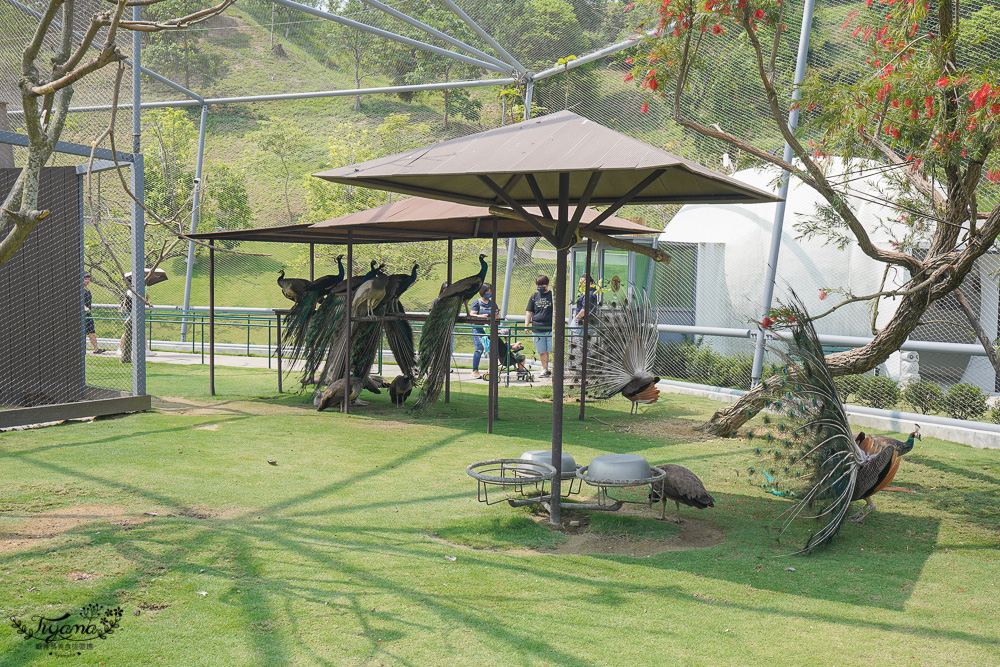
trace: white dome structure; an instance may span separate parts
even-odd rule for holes
[[[670,253],[670,247],[688,246],[696,249],[693,322],[695,326],[737,328],[752,328],[759,317],[777,203],[747,205],[687,205],[681,208],[659,237],[658,246]],[[774,306],[787,297],[789,288],[794,289],[811,314],[819,314],[850,295],[867,295],[901,286],[910,278],[907,271],[878,262],[865,255],[852,236],[845,236],[843,244],[823,234],[801,237],[796,224],[808,218],[817,218],[818,206],[828,204],[814,189],[793,178],[788,192],[778,264]],[[849,183],[850,204],[875,245],[888,248],[912,235],[912,228],[898,221],[899,212],[879,203],[894,186],[884,175],[884,167],[856,162],[849,165],[836,157],[823,163],[830,181]],[[895,314],[898,299],[880,298],[873,321],[872,301],[850,304],[815,322],[818,333],[869,338]],[[771,167],[738,171],[733,177],[755,187],[777,193],[780,170]],[[987,311],[983,320],[989,334],[996,336],[996,280],[988,284],[981,271],[984,309],[992,302],[992,329]],[[898,381],[914,367],[913,353],[903,360],[897,351],[886,363],[883,370]],[[986,359],[964,355],[945,355],[935,363],[978,369],[974,375],[984,375],[978,367]],[[753,347],[744,339],[712,339],[712,347],[723,353],[745,353]],[[992,392],[994,381],[991,366],[987,377],[975,378],[957,368],[957,375]]]

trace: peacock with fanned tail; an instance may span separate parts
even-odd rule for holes
[[[793,292],[791,303],[776,311],[774,328],[788,328],[791,337],[776,352],[784,362],[779,389],[766,403],[767,410],[759,424],[747,432],[758,458],[749,470],[749,481],[766,492],[789,501],[786,508],[776,519],[779,541],[783,538],[804,546],[791,553],[808,553],[831,541],[847,518],[849,506],[855,500],[867,499],[882,487],[898,465],[899,450],[891,446],[863,448],[855,438],[825,360],[822,347],[804,305]]]
[[[652,372],[658,340],[658,334],[648,298],[639,292],[623,303],[601,304],[588,314],[587,396],[594,399],[609,399],[619,393],[632,402],[631,411],[637,412],[639,403],[656,403],[660,392],[655,386],[659,379]],[[572,383],[577,385],[581,383],[582,339],[578,336],[568,340],[568,357]]]
[[[450,370],[451,344],[454,328],[462,307],[479,292],[485,278],[488,268],[485,254],[479,254],[480,266],[479,273],[454,282],[441,291],[423,326],[420,339],[418,376],[422,380],[421,391],[412,409],[419,410],[427,407],[436,401],[444,385],[445,380]]]

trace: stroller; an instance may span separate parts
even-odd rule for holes
[[[518,353],[525,347],[519,341],[511,345],[507,338],[510,334],[509,329],[503,328],[498,331],[497,346],[499,371],[510,369],[516,370],[516,377],[518,381],[534,382],[533,376],[524,364],[526,356]],[[490,338],[487,334],[481,338],[486,354],[490,349]],[[489,381],[489,373],[488,371],[481,376],[484,381]]]

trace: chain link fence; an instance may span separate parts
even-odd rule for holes
[[[205,138],[201,178],[196,182],[202,102],[144,75],[142,102],[142,127],[146,205],[155,216],[147,221],[147,265],[163,268],[171,279],[148,290],[154,304],[207,306],[207,250],[194,248],[190,296],[184,295],[189,247],[168,230],[213,231],[320,221],[389,202],[392,195],[318,181],[312,173],[515,122],[523,116],[526,90],[522,83],[452,89],[288,99],[215,101],[205,108]],[[484,81],[510,75],[431,53],[264,0],[250,0],[186,31],[143,35],[143,65],[209,100],[459,81]],[[532,84],[532,116],[567,109],[614,129],[764,188],[779,176],[722,143],[693,134],[673,122],[668,104],[654,99],[644,114],[645,91],[624,80],[632,59],[644,58],[641,44],[574,67],[587,54],[633,37],[644,6],[576,0],[523,0],[508,3],[462,2],[462,8],[530,72],[557,70]],[[619,214],[665,230],[658,243],[672,254],[671,264],[653,266],[612,249],[598,249],[606,290],[615,275],[629,288],[649,290],[660,324],[747,330],[759,319],[773,205],[663,207],[629,206]],[[780,151],[783,142],[769,115],[749,46],[734,32],[705,42],[698,71],[681,103],[684,114],[742,137],[761,149]],[[819,238],[801,238],[804,222],[815,215],[815,196],[793,186],[779,260],[778,299],[791,284],[815,313],[848,294],[868,293],[907,280],[864,257],[854,245],[842,249]],[[97,326],[101,345],[110,346],[122,328],[115,312],[122,266],[127,270],[129,200],[114,170],[94,175],[85,189],[85,265],[94,275],[94,302],[112,305]],[[309,246],[244,243],[216,253],[218,307],[286,308],[275,281],[279,272],[308,278]],[[745,337],[663,332],[657,370],[664,377],[748,389],[753,341]],[[997,381],[986,359],[968,352],[901,352],[875,372],[895,384],[849,396],[881,407],[912,408],[902,386],[926,379],[943,390],[963,382],[993,392]],[[810,72],[823,77],[855,77],[864,58],[861,42],[840,26],[856,0],[817,0],[809,53]],[[357,272],[376,259],[396,273],[420,264],[420,279],[403,300],[408,310],[427,310],[444,279],[444,243],[362,246],[355,250]],[[884,243],[900,242],[899,212],[876,204],[892,186],[893,174],[874,164],[835,164],[862,220]],[[65,140],[88,145],[110,124],[109,104],[114,73],[107,69],[79,83]],[[962,2],[960,19],[980,26],[975,40],[958,45],[962,60],[994,72],[1000,59],[1000,36],[992,2]],[[508,314],[521,315],[537,274],[554,274],[554,255],[544,242],[521,242],[515,257]],[[0,72],[6,81],[19,78],[18,54],[36,21],[21,5],[0,1]],[[851,305],[818,322],[819,333],[866,338],[895,310],[893,300]],[[978,342],[952,296],[930,309],[912,339],[967,344]],[[406,0],[388,4],[490,55],[498,52],[442,4]],[[997,255],[985,256],[963,289],[989,335],[997,337]],[[353,20],[455,51],[455,47],[366,4],[350,0],[328,10]],[[785,2],[786,29],[775,53],[778,89],[789,104],[803,1]],[[479,252],[489,252],[487,241],[456,242],[455,278],[474,273]],[[173,0],[145,11],[164,17],[197,9],[199,0]],[[316,276],[335,270],[338,247],[316,247]],[[10,130],[19,133],[19,97],[13,87],[4,87]],[[130,114],[121,109],[115,127],[119,151],[131,145]],[[156,339],[182,338],[182,320],[157,325]],[[997,203],[997,187],[985,180],[979,198],[981,211]],[[95,0],[76,0],[81,22],[101,5]],[[128,74],[118,95],[122,103],[133,99]],[[507,252],[502,243],[497,274],[503,277]],[[80,164],[80,158],[59,156],[56,164]],[[220,330],[220,341],[247,335]],[[927,239],[906,237],[917,248]]]

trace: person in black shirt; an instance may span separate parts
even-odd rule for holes
[[[479,291],[480,297],[473,302],[470,307],[470,315],[473,317],[482,318],[488,320],[493,316],[492,307],[492,286],[488,283],[484,282]],[[480,378],[479,366],[481,358],[486,349],[483,340],[486,331],[481,327],[473,327],[475,351],[473,357],[473,377]]]
[[[549,369],[549,354],[552,350],[552,341],[553,295],[549,287],[549,277],[540,274],[536,279],[536,293],[532,294],[527,305],[525,319],[527,328],[526,333],[532,333],[536,350],[538,352],[543,371],[540,377],[548,377],[552,375]]]
[[[84,309],[85,332],[90,341],[94,350],[94,354],[101,354],[106,351],[98,345],[96,334],[96,330],[92,314],[92,294],[89,289],[92,277],[90,273],[85,273],[83,280],[83,287]]]
[[[589,310],[598,305],[597,286],[595,282],[591,279],[589,281],[589,287],[586,291],[590,298],[587,298],[584,293],[585,291],[584,286],[589,277],[585,275],[580,281],[580,294],[577,299],[575,304],[576,308],[574,319],[578,325],[582,325],[583,319]]]

